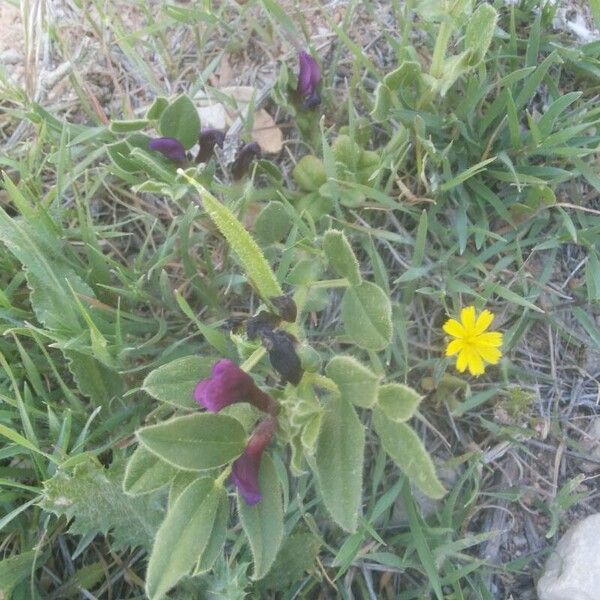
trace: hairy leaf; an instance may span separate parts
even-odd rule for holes
[[[215,359],[202,356],[187,356],[162,365],[148,374],[143,383],[143,389],[155,399],[183,408],[193,408],[197,406],[192,396],[193,391],[197,383],[210,375]]]
[[[171,465],[184,470],[206,470],[226,464],[239,456],[245,448],[246,436],[243,426],[236,419],[224,415],[208,413],[201,413],[175,418],[160,424],[142,428],[137,432],[137,436],[147,449]]]
[[[406,424],[390,420],[382,410],[375,408],[373,412],[373,422],[375,430],[388,454],[397,465],[407,476],[412,483],[428,496],[435,499],[443,497],[446,491],[436,475],[435,468],[431,459],[421,441],[414,430]]]
[[[184,576],[190,572],[193,566],[208,546],[213,531],[215,520],[220,504],[227,501],[225,489],[210,478],[201,478],[187,487],[182,493],[167,514],[157,533],[148,564],[146,579],[146,592],[150,600],[159,600]]]
[[[377,400],[378,378],[373,372],[354,358],[349,356],[334,356],[326,367],[326,373],[337,385],[344,399],[355,405],[368,408],[372,406]]]
[[[274,562],[283,537],[283,511],[281,493],[281,486],[272,459],[266,454],[262,457],[259,475],[259,486],[262,496],[261,502],[253,506],[248,506],[238,493],[238,509],[242,526],[250,543],[254,562],[254,569],[252,577],[255,581],[260,579],[268,573]]]
[[[343,297],[341,310],[342,314],[342,319],[346,332],[359,347],[371,350],[383,350],[391,341],[392,334],[391,307],[389,299],[380,287],[371,282],[363,281],[360,285],[347,289]]]
[[[328,230],[325,234],[323,240],[323,248],[330,264],[340,277],[347,278],[351,285],[356,286],[360,285],[361,279],[358,262],[350,245],[346,237],[342,231],[332,230]]]
[[[132,495],[139,495],[149,493],[161,488],[172,480],[178,472],[174,467],[160,459],[142,446],[138,446],[128,461],[123,482],[123,488],[126,493]]]
[[[357,526],[362,494],[362,478],[365,440],[364,429],[351,405],[344,399],[338,396],[331,396],[328,401],[322,423],[316,451],[316,467],[319,484],[325,505],[334,520],[346,531],[354,532]]]
[[[113,547],[117,548],[141,546],[149,547],[163,515],[163,511],[155,497],[133,497],[126,495],[122,488],[122,469],[118,466],[112,466],[107,470],[93,459],[89,459],[75,466],[72,471],[58,470],[55,475],[44,483],[44,493],[39,505],[44,509],[57,515],[73,519],[69,531],[74,534],[88,535],[95,532],[106,534],[110,531],[114,540]]]
[[[256,287],[262,298],[267,302],[270,297],[283,295],[281,288],[262,252],[252,237],[231,211],[231,210],[220,202],[201,185],[196,181],[180,171],[195,188],[202,198],[202,202],[206,211],[239,259],[247,275]]]

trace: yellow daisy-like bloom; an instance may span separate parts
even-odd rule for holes
[[[462,308],[460,316],[460,322],[454,319],[449,319],[443,326],[444,331],[450,336],[454,338],[448,345],[446,351],[446,356],[452,356],[457,355],[456,367],[459,372],[464,372],[467,368],[473,376],[479,376],[485,372],[485,363],[494,365],[498,363],[502,355],[499,348],[502,344],[503,334],[499,332],[486,332],[495,317],[489,310],[483,310],[477,317],[474,306]]]

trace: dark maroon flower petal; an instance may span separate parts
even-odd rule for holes
[[[259,487],[258,480],[258,474],[260,466],[260,460],[253,459],[245,451],[233,464],[231,477],[233,482],[248,505],[256,505],[262,498]]]
[[[262,456],[265,449],[271,441],[277,426],[277,420],[273,417],[269,417],[260,423],[252,435],[243,454],[233,463],[231,479],[248,505],[255,505],[261,500],[262,496],[260,491],[258,478]]]
[[[257,158],[259,158],[261,153],[260,148],[257,142],[252,142],[243,146],[239,151],[235,161],[234,162],[231,167],[231,172],[234,179],[239,180],[247,173],[251,163]]]
[[[178,162],[185,162],[186,158],[185,148],[180,141],[175,138],[164,137],[153,139],[149,142],[149,149],[159,152],[171,160]]]
[[[304,373],[301,363],[301,359],[296,352],[295,347],[296,339],[290,334],[284,331],[270,331],[262,329],[260,333],[264,347],[267,349],[271,366],[280,374],[283,384],[288,382],[294,385],[299,385]]]
[[[196,162],[207,162],[213,155],[215,145],[219,146],[222,149],[225,137],[225,133],[221,130],[213,128],[208,128],[201,131],[198,140],[199,146],[199,150],[196,158]]]
[[[201,380],[196,386],[193,393],[193,399],[199,404],[211,412],[217,412],[232,404],[242,402],[249,402],[264,412],[273,413],[277,410],[277,405],[271,397],[255,385],[253,378],[228,359],[222,359],[213,366],[211,377]]]

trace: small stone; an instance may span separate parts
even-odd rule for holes
[[[537,589],[539,600],[597,600],[600,596],[600,513],[586,518],[570,528],[562,537],[555,549],[546,562],[544,573],[538,582]]]

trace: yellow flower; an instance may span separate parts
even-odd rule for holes
[[[468,368],[469,372],[474,376],[478,376],[484,373],[485,368],[484,363],[497,364],[502,354],[499,348],[502,344],[503,334],[499,332],[486,332],[495,317],[489,310],[484,310],[477,317],[474,306],[469,306],[461,309],[460,322],[454,319],[449,319],[443,326],[444,331],[450,336],[454,338],[448,345],[446,351],[446,356],[452,356],[457,355],[456,367],[458,371],[463,372]]]

